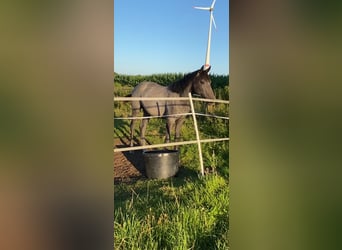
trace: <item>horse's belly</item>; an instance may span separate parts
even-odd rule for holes
[[[165,87],[153,82],[143,82],[137,86],[134,90],[132,94],[132,96],[141,97],[152,97],[156,98],[160,97],[160,98],[172,96],[166,87]],[[145,101],[141,101],[142,106],[145,112],[152,116],[161,116],[166,114],[167,112],[166,105],[166,101],[162,99],[162,100]]]
[[[152,116],[160,116],[165,114],[165,102],[159,101],[145,101],[142,103],[145,111]]]

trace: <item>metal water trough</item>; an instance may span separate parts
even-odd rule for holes
[[[143,151],[144,164],[145,163],[146,174],[148,178],[157,179],[165,179],[174,176],[178,172],[179,166],[179,150],[153,150],[149,151]]]

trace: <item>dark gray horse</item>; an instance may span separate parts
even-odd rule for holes
[[[178,81],[166,86],[162,86],[154,82],[145,81],[136,86],[129,96],[136,97],[188,97],[189,92],[200,95],[204,98],[215,99],[215,96],[211,87],[211,81],[208,74],[210,67],[207,69],[202,68],[186,75]],[[165,142],[170,142],[171,131],[175,125],[175,141],[178,141],[180,137],[180,129],[185,119],[185,115],[176,115],[183,113],[189,113],[190,109],[189,101],[185,100],[158,100],[156,101],[132,101],[132,117],[136,117],[141,109],[143,110],[144,116],[166,116],[167,123],[166,126],[166,137]],[[145,146],[145,132],[149,118],[145,118],[141,120],[140,131],[140,144]],[[133,146],[134,128],[137,120],[133,119],[130,126],[130,146]]]

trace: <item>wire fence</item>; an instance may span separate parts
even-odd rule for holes
[[[185,116],[192,115],[194,124],[194,128],[196,133],[196,140],[191,140],[187,141],[166,143],[150,145],[139,146],[135,146],[123,148],[114,148],[113,151],[116,152],[132,151],[137,150],[142,150],[156,148],[168,147],[184,145],[193,144],[197,144],[198,146],[199,157],[201,170],[201,174],[204,175],[204,170],[202,153],[201,148],[201,143],[205,143],[223,141],[229,141],[229,137],[206,139],[201,139],[200,134],[198,129],[196,116],[202,116],[216,118],[220,119],[229,120],[229,117],[210,114],[204,114],[195,112],[193,102],[198,101],[213,103],[229,104],[229,100],[208,99],[193,97],[190,92],[188,97],[114,97],[114,102],[118,102],[141,101],[145,100],[149,101],[158,100],[188,100],[190,105],[191,112],[187,113],[183,113],[170,115],[150,116],[128,117],[114,117],[114,120],[124,120],[122,119],[131,120],[135,119],[156,118],[162,118],[180,116]]]

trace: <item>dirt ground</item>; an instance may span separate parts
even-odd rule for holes
[[[114,155],[113,168],[114,166],[114,184],[125,182],[126,183],[135,181],[139,179],[146,179],[143,160],[142,151],[138,150],[138,151],[115,152]],[[114,139],[114,146],[117,148],[124,147],[128,146],[127,142],[119,139]]]

